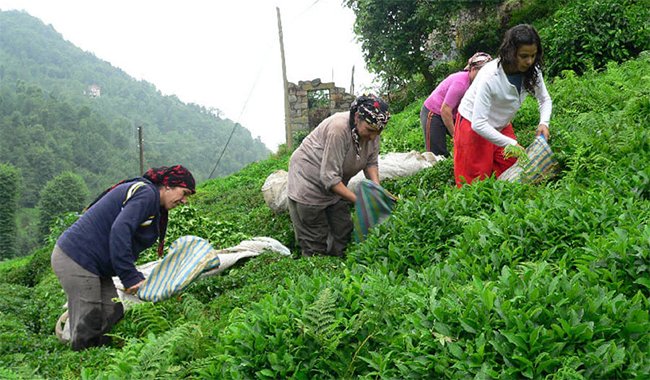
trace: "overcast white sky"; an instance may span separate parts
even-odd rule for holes
[[[355,66],[355,94],[373,86],[373,76],[367,72],[360,48],[353,33],[354,13],[343,5],[341,0],[68,0],[0,0],[0,10],[21,9],[55,28],[66,40],[123,70],[134,78],[152,83],[165,95],[176,95],[181,101],[220,109],[226,117],[249,129],[254,137],[260,136],[263,142],[274,152],[284,140],[284,102],[276,7],[280,7],[288,81],[294,82],[319,78],[324,82],[334,81],[340,87],[350,89],[352,66]]]

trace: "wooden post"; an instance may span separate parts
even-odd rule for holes
[[[289,98],[288,89],[288,83],[287,79],[285,58],[283,41],[283,37],[281,20],[280,11],[279,7],[276,7],[278,24],[279,37],[281,54],[282,72],[283,76],[284,94],[285,122],[285,132],[286,146],[289,151],[292,149],[293,142],[292,139],[292,134],[290,118]]]
[[[142,175],[144,172],[144,157],[143,136],[143,130],[142,126],[138,126],[138,135],[139,155],[139,160],[140,170],[139,175]]]

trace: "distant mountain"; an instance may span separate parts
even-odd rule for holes
[[[23,206],[34,205],[45,182],[64,170],[72,170],[82,175],[94,195],[117,180],[140,174],[138,134],[138,126],[143,130],[145,168],[179,163],[190,167],[198,181],[235,172],[251,162],[267,158],[271,151],[257,138],[253,138],[248,130],[228,119],[223,119],[205,107],[181,102],[176,96],[165,96],[151,83],[134,79],[121,70],[64,40],[54,28],[22,11],[0,11],[0,162],[10,163],[20,168],[23,178]],[[221,160],[216,164],[228,140],[229,142]]]

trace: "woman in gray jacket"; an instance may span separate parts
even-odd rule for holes
[[[381,98],[371,95],[362,95],[354,100],[348,112],[339,112],[323,120],[303,141],[293,154],[289,163],[288,180],[288,199],[290,216],[293,224],[296,240],[300,246],[303,256],[311,256],[315,254],[342,256],[349,241],[353,227],[350,210],[350,205],[356,202],[356,196],[347,186],[350,179],[362,170],[367,178],[379,184],[378,160],[380,135],[390,118],[387,105]]]

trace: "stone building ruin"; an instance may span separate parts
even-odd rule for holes
[[[289,108],[289,123],[293,133],[301,131],[308,132],[312,130],[325,118],[337,112],[349,110],[350,105],[355,98],[354,95],[346,93],[344,88],[338,87],[332,82],[323,83],[320,79],[315,79],[311,81],[299,81],[298,85],[288,82]]]

